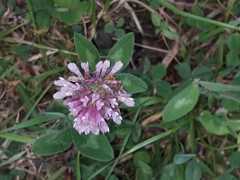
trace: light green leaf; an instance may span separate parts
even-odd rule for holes
[[[166,121],[173,121],[178,119],[190,112],[195,106],[197,104],[199,97],[199,88],[197,84],[193,83],[192,83],[189,85],[172,98],[165,107],[163,111],[163,120]]]
[[[87,61],[90,65],[91,67],[95,67],[95,65],[100,58],[99,52],[98,51],[96,47],[87,39],[82,35],[78,33],[75,33],[74,36],[74,40],[76,51],[79,55],[81,60],[83,61]]]
[[[133,75],[128,73],[122,73],[117,75],[117,78],[121,80],[124,88],[126,90],[130,93],[133,94],[143,92],[145,92],[148,88],[147,84],[141,79],[136,76]]]
[[[193,160],[189,162],[188,163],[186,167],[185,174],[185,180],[200,180],[202,176],[202,171],[200,165],[195,161],[197,160]]]
[[[72,135],[73,141],[76,147],[81,153],[82,155],[98,161],[109,161],[113,159],[114,157],[114,153],[112,148],[111,145],[105,135],[80,135],[74,130],[73,132],[72,130]]]
[[[32,146],[32,151],[36,154],[43,156],[47,156],[59,153],[64,151],[69,148],[72,142],[71,139],[71,131],[68,129],[61,131],[57,131],[51,132],[47,134],[42,136],[35,140]]]
[[[174,157],[174,164],[178,165],[183,164],[190,160],[196,156],[195,154],[176,154]]]
[[[13,133],[0,133],[0,138],[3,138],[8,140],[13,141],[24,143],[31,143],[33,141],[32,137],[24,135],[20,135]]]
[[[24,121],[17,124],[12,127],[5,129],[4,128],[4,132],[9,131],[25,128],[31,127],[37,125],[41,124],[45,122],[58,119],[66,117],[65,116],[65,115],[61,113],[53,112],[45,112],[47,113],[43,113],[38,115],[27,121]]]
[[[132,57],[134,48],[134,37],[133,33],[129,33],[120,38],[118,41],[110,50],[107,57],[113,62],[122,61],[124,65],[125,68],[129,63]]]
[[[203,81],[199,81],[199,84],[205,88],[211,91],[218,92],[225,92],[229,91],[236,92],[240,92],[240,86],[238,85],[233,85],[218,83]]]
[[[216,135],[225,135],[229,133],[229,129],[226,124],[224,119],[220,117],[215,116],[211,114],[207,111],[203,111],[205,112],[202,112],[200,118],[199,116],[199,120],[205,129],[209,132]]]

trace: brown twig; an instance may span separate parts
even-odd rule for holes
[[[162,116],[162,113],[160,112],[155,114],[154,114],[144,120],[143,121],[141,124],[143,127],[149,124],[159,120]]]

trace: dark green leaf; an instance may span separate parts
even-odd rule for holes
[[[142,161],[139,161],[137,165],[136,172],[136,179],[141,180],[147,180],[152,179],[153,174],[153,170],[152,169],[149,165]]]
[[[113,159],[114,157],[114,153],[112,148],[111,145],[105,135],[80,135],[74,130],[72,133],[73,141],[76,147],[81,153],[82,155],[98,161],[109,161]]]
[[[218,178],[216,179],[219,180],[236,180],[238,179],[234,176],[228,173],[225,173],[225,174]]]
[[[122,82],[124,89],[128,91],[129,93],[133,94],[143,92],[145,92],[148,88],[147,84],[141,79],[136,76],[133,75],[128,73],[122,73],[117,75],[118,79],[120,79]]]
[[[232,153],[229,158],[230,162],[230,165],[234,168],[239,168],[240,166],[240,152],[238,151],[236,151]]]
[[[69,148],[72,142],[71,139],[71,134],[69,129],[65,129],[67,130],[59,131],[54,131],[42,136],[35,140],[32,146],[32,151],[36,154],[43,156],[47,156],[59,153],[64,151]]]
[[[89,1],[82,1],[82,2],[78,0],[54,0],[55,6],[56,6],[55,9],[54,15],[62,21],[68,24],[72,24],[79,23],[81,19],[82,16],[91,15],[91,8],[93,7],[91,2]]]
[[[187,79],[191,78],[192,74],[191,73],[191,68],[189,64],[187,63],[181,63],[177,65],[176,64],[175,68],[180,76],[181,76],[182,79]]]
[[[75,33],[74,36],[74,40],[76,51],[79,55],[81,60],[83,61],[87,61],[90,65],[92,67],[94,67],[97,62],[100,58],[99,52],[98,51],[96,47],[87,39],[82,35],[78,33]]]
[[[124,65],[125,68],[129,63],[132,57],[134,48],[134,37],[133,33],[129,33],[120,38],[118,41],[110,50],[108,54],[108,57],[111,61],[112,62],[122,61]]]
[[[166,68],[161,64],[157,64],[159,65],[155,65],[153,66],[151,72],[150,70],[152,78],[154,81],[158,81],[162,79],[166,74]]]
[[[240,63],[240,59],[238,54],[237,53],[233,51],[229,51],[227,54],[226,58],[226,62],[227,66],[238,66]]]
[[[228,37],[227,42],[228,48],[231,50],[229,51],[234,51],[235,53],[239,53],[240,45],[240,34],[236,33],[234,34],[232,34]]]

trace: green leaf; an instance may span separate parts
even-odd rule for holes
[[[239,53],[240,45],[240,34],[238,33],[234,33],[236,34],[232,34],[228,37],[227,42],[228,48],[231,50],[229,51],[234,51],[235,53]]]
[[[240,92],[240,86],[238,85],[233,85],[225,84],[210,82],[204,81],[200,81],[199,84],[205,88],[211,91],[218,92],[225,92],[229,91],[236,92]]]
[[[226,173],[220,177],[217,178],[217,180],[236,180],[238,179],[234,176],[228,173]]]
[[[133,94],[143,92],[145,92],[148,88],[147,84],[141,79],[136,76],[133,75],[128,73],[122,73],[117,75],[117,78],[121,80],[124,88],[126,90],[130,93]]]
[[[185,180],[184,171],[184,166],[180,165],[170,164],[168,165],[163,167],[160,180]]]
[[[203,111],[205,112],[202,112],[200,118],[199,116],[199,120],[205,129],[209,132],[216,135],[225,135],[229,133],[229,129],[226,124],[224,119],[220,117],[215,116],[211,114],[207,111]]]
[[[154,26],[156,27],[158,33],[159,32],[160,32],[166,37],[173,40],[178,38],[178,35],[174,28],[172,28],[170,24],[169,24],[165,21],[163,20],[159,14],[153,13],[151,15],[151,20]]]
[[[104,162],[112,160],[114,157],[114,153],[112,148],[111,145],[105,135],[80,135],[74,130],[72,133],[72,135],[73,141],[76,147],[80,152],[82,155],[98,161],[104,161]]]
[[[35,140],[32,146],[32,151],[36,154],[43,156],[47,156],[59,153],[64,151],[68,149],[70,146],[72,142],[71,139],[71,134],[69,129],[65,129],[67,130],[59,131],[54,131],[42,136]]]
[[[32,137],[24,135],[20,135],[13,133],[0,133],[0,138],[2,138],[12,141],[14,141],[22,143],[31,143],[33,141]]]
[[[52,18],[51,16],[53,11],[53,2],[48,0],[40,0],[42,1],[34,0],[27,0],[27,4],[31,19],[33,24],[39,28],[42,28],[47,30],[51,24]]]
[[[48,121],[54,120],[62,118],[66,117],[65,116],[64,114],[55,112],[45,112],[47,113],[43,113],[38,115],[27,121],[24,121],[15,125],[12,127],[5,129],[4,128],[4,132],[7,131],[15,130],[19,129],[26,128],[38,125]]]
[[[162,79],[166,74],[167,73],[166,70],[165,66],[161,64],[158,64],[153,66],[151,71],[150,72],[151,75],[153,80],[156,81],[158,81]]]
[[[99,52],[98,51],[96,47],[87,39],[82,35],[78,33],[74,33],[74,40],[76,51],[79,55],[81,60],[83,61],[87,61],[93,69],[94,66],[95,68],[95,65],[100,58]]]
[[[129,33],[120,38],[118,41],[110,50],[107,57],[113,62],[122,61],[124,65],[125,68],[129,63],[132,57],[134,48],[134,35],[133,33]]]
[[[162,101],[162,99],[156,96],[144,96],[146,97],[141,97],[135,98],[135,106],[140,106],[145,107],[153,105],[158,104]]]
[[[136,179],[139,180],[147,180],[152,179],[153,175],[153,171],[152,169],[149,165],[142,161],[140,161],[137,163],[136,174]]]
[[[200,165],[195,161],[197,160],[193,160],[189,162],[188,163],[186,167],[185,174],[185,180],[200,180],[202,176],[202,171]]]
[[[226,58],[226,62],[227,66],[238,66],[240,63],[240,59],[238,54],[234,51],[229,51],[227,54]]]
[[[59,19],[64,22],[68,24],[72,24],[79,23],[81,19],[82,16],[91,15],[92,10],[90,9],[95,6],[90,2],[92,1],[82,1],[82,2],[78,0],[54,0],[55,6],[55,10],[54,15]]]
[[[163,120],[166,121],[173,121],[178,119],[190,112],[194,107],[197,103],[199,98],[199,88],[197,84],[193,83],[192,83],[189,85],[172,98],[165,107],[163,111]]]
[[[187,162],[196,156],[195,154],[176,154],[174,157],[174,164],[178,165],[183,164]]]
[[[235,168],[239,168],[240,166],[240,152],[238,151],[236,151],[232,153],[229,158],[230,163],[231,167]]]
[[[148,152],[141,150],[143,151],[139,151],[135,153],[134,152],[133,161],[135,165],[137,165],[139,161],[145,162],[146,163],[150,163],[151,162],[151,158]]]
[[[181,76],[182,79],[188,79],[192,77],[191,68],[189,64],[187,63],[179,63],[181,64],[177,64],[175,67],[175,68],[180,76]]]

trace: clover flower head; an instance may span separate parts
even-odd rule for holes
[[[54,99],[63,100],[64,104],[68,107],[71,114],[73,115],[74,119],[73,127],[77,130],[79,134],[96,134],[109,132],[107,121],[111,120],[115,122],[116,124],[120,124],[123,118],[120,113],[119,104],[121,102],[130,107],[134,107],[134,100],[129,93],[124,90],[120,81],[113,76],[122,68],[123,64],[121,61],[116,62],[111,68],[109,60],[103,60],[105,61],[100,61],[96,64],[96,68],[94,72],[90,72],[88,63],[82,62],[80,70],[75,63],[69,63],[67,67],[74,75],[69,77],[65,79],[61,77],[53,83],[57,86],[59,90],[53,95]]]

